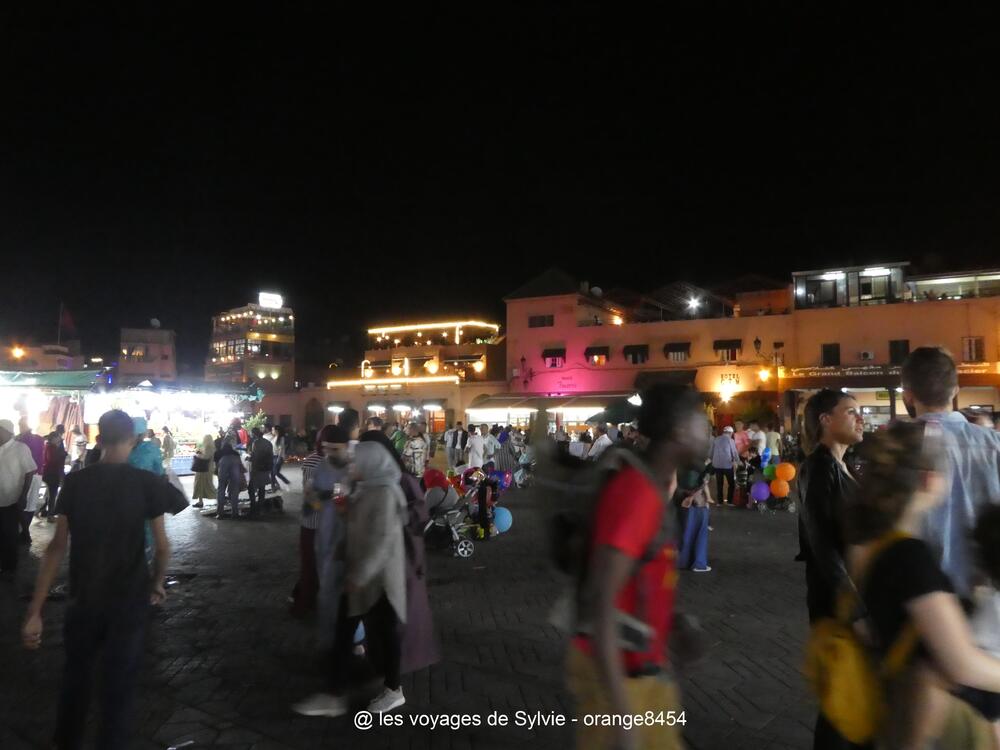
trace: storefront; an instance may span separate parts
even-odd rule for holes
[[[255,390],[251,391],[241,384],[207,383],[183,385],[176,384],[155,386],[151,384],[87,394],[83,400],[83,420],[94,430],[101,414],[112,409],[120,409],[133,417],[145,418],[150,428],[159,434],[164,426],[169,427],[177,445],[175,457],[190,460],[206,435],[216,436],[220,428],[225,428],[235,419],[245,419],[253,413],[260,394]]]

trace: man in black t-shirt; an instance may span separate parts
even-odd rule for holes
[[[65,618],[66,662],[59,705],[55,744],[58,748],[78,747],[82,743],[95,662],[102,648],[102,718],[98,748],[123,748],[129,739],[128,719],[143,648],[146,621],[150,605],[162,602],[166,596],[163,581],[171,550],[165,534],[163,513],[176,513],[188,506],[185,497],[162,478],[127,464],[134,431],[131,418],[120,410],[106,412],[99,421],[102,451],[100,462],[68,475],[57,502],[58,527],[42,561],[35,589],[22,632],[25,647],[36,650],[42,643],[42,608],[72,537],[70,556],[70,599]],[[146,562],[144,526],[149,520],[156,548],[152,576]]]

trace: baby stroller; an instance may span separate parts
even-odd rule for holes
[[[447,488],[434,487],[427,491],[425,498],[429,518],[424,530],[425,538],[432,543],[436,543],[439,548],[450,546],[454,556],[469,558],[474,554],[475,546],[471,538],[479,526],[469,517],[468,506],[468,495],[461,497],[454,487]]]

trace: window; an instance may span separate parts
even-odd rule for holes
[[[840,343],[822,344],[822,366],[828,367],[831,366],[840,366],[841,362],[840,355]]]
[[[909,354],[910,349],[909,340],[890,340],[889,345],[890,364],[895,365],[901,365]]]
[[[530,316],[528,322],[529,328],[554,327],[554,315],[536,315],[534,316]]]
[[[610,347],[588,347],[584,352],[586,361],[589,365],[602,367],[606,365],[610,355]]]
[[[649,357],[649,349],[648,345],[626,345],[623,350],[624,357],[629,362],[634,365],[642,364],[648,361]]]
[[[677,363],[688,361],[690,354],[690,342],[678,342],[676,343],[667,343],[664,347],[664,354],[669,361]]]
[[[742,350],[742,339],[735,339],[733,340],[715,340],[713,343],[713,348],[720,356],[722,362],[733,362],[738,361],[740,353]]]
[[[161,360],[164,361],[169,361],[170,357],[169,354],[162,354],[161,356]]]
[[[985,353],[985,345],[983,337],[963,337],[962,341],[963,359],[964,362],[982,362],[986,360]]]
[[[564,348],[553,348],[544,350],[542,355],[546,368],[562,368],[565,364],[566,354]]]

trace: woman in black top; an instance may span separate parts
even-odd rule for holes
[[[890,684],[890,719],[881,741],[889,748],[923,748],[933,741],[933,748],[970,750],[995,747],[1000,735],[985,719],[948,692],[959,685],[994,692],[1000,691],[1000,661],[975,646],[967,619],[946,575],[942,572],[929,547],[918,537],[925,514],[944,500],[948,482],[937,464],[941,451],[923,423],[897,423],[864,443],[865,473],[857,500],[848,510],[846,530],[851,549],[847,564],[869,614],[865,621],[873,648],[883,659],[910,624],[918,640],[907,660],[907,668]],[[873,545],[890,534],[899,537],[870,560]]]
[[[805,409],[805,433],[811,452],[799,470],[798,492],[800,560],[806,561],[807,606],[810,623],[834,616],[836,593],[845,575],[843,528],[845,508],[856,494],[857,482],[842,459],[848,448],[860,442],[863,435],[863,422],[857,402],[854,398],[840,391],[825,389],[810,397]],[[843,739],[820,712],[816,718],[813,750],[849,750],[860,747]]]

